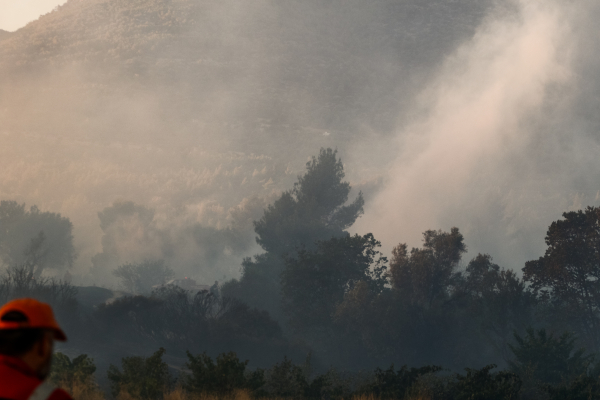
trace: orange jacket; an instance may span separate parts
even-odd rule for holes
[[[72,400],[71,396],[64,390],[55,388],[48,383],[42,382],[24,362],[18,358],[0,355],[0,400]]]

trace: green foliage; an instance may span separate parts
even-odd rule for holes
[[[600,270],[598,266],[600,262],[600,208],[589,207],[582,211],[563,213],[564,219],[552,222],[546,234],[547,249],[544,255],[537,260],[528,261],[523,269],[524,279],[545,300],[554,306],[554,313],[559,312],[570,322],[572,321],[582,334],[582,338],[597,351],[600,350]]]
[[[172,380],[168,370],[168,365],[161,359],[167,350],[161,348],[149,357],[126,357],[122,359],[122,371],[113,365],[110,365],[107,375],[110,382],[113,396],[117,396],[122,390],[135,397],[146,399],[162,399],[165,392],[169,389],[172,384]]]
[[[478,327],[491,344],[496,348],[499,354],[505,359],[510,357],[508,344],[511,340],[514,331],[521,331],[531,324],[534,308],[536,304],[535,297],[526,287],[523,281],[519,279],[513,270],[504,270],[492,262],[492,258],[485,254],[479,254],[470,261],[466,268],[464,279],[459,288],[459,292],[455,297],[467,296],[462,300],[471,315],[477,319]]]
[[[183,353],[187,350],[198,353],[209,347],[215,351],[245,350],[245,354],[260,362],[270,358],[280,357],[278,352],[289,348],[278,323],[271,318],[267,312],[252,308],[236,299],[221,296],[217,298],[206,290],[193,294],[179,287],[168,286],[154,291],[151,296],[128,296],[122,297],[109,304],[99,305],[93,315],[94,327],[92,334],[99,341],[111,340],[116,342],[135,341],[137,345],[152,346],[156,344]]]
[[[96,370],[93,360],[85,354],[79,355],[72,360],[66,355],[60,352],[56,352],[53,356],[50,380],[57,385],[64,385],[67,387],[72,388],[75,383],[84,384],[93,379],[93,375]]]
[[[430,230],[424,232],[424,243],[422,249],[414,248],[408,253],[406,244],[400,244],[393,249],[393,255],[390,265],[391,282],[394,288],[402,293],[407,301],[426,307],[430,307],[437,301],[442,301],[448,298],[451,287],[456,284],[456,270],[463,254],[466,250],[462,235],[457,228],[452,228],[450,233]]]
[[[522,377],[511,371],[492,372],[497,366],[492,364],[479,369],[465,368],[466,374],[437,375],[443,368],[432,365],[416,368],[402,367],[397,371],[392,364],[387,370],[377,368],[366,382],[358,374],[351,374],[344,380],[333,369],[311,378],[310,356],[305,365],[296,365],[287,357],[267,370],[259,369],[247,371],[248,361],[241,361],[234,352],[220,354],[214,361],[205,352],[195,356],[188,352],[188,362],[186,366],[191,374],[182,376],[183,389],[189,394],[220,397],[230,396],[237,390],[247,390],[253,398],[335,399],[352,398],[356,396],[383,399],[404,399],[427,398],[439,400],[510,400],[521,399],[580,400],[597,398],[600,393],[600,382],[594,373],[590,375],[583,374],[557,385],[542,384],[536,392],[522,390]],[[112,365],[108,373],[113,389],[113,394],[125,391],[137,398],[159,398],[163,389],[168,387],[170,383],[166,366],[160,359],[165,349],[161,349],[147,360],[141,357],[123,358],[123,374]],[[66,356],[59,356],[57,366],[63,376],[68,375],[63,371],[73,371],[72,365],[78,364],[77,360],[84,360],[83,365],[88,366],[85,356],[80,356],[70,365]]]
[[[351,189],[349,183],[342,181],[345,175],[341,161],[336,156],[338,152],[329,148],[321,150],[318,157],[314,157],[307,163],[305,175],[300,177],[292,190],[285,192],[274,204],[269,206],[260,220],[255,222],[255,231],[258,235],[257,242],[265,251],[280,255],[294,252],[298,246],[303,245],[312,248],[314,242],[342,235],[343,231],[352,225],[363,212],[364,201],[361,192],[351,204],[345,206]]]
[[[286,259],[286,268],[282,275],[282,292],[284,309],[289,317],[291,325],[297,330],[301,330],[316,326],[326,326],[330,324],[338,304],[343,301],[345,293],[352,289],[360,282],[364,282],[376,292],[382,291],[387,281],[384,274],[387,260],[377,249],[381,244],[370,234],[362,236],[357,235],[335,238],[317,243],[317,247],[314,251],[300,250],[296,259]]]
[[[361,192],[352,203],[346,205],[351,188],[348,182],[343,181],[344,176],[343,165],[337,157],[337,152],[329,148],[321,150],[318,157],[314,157],[306,164],[306,173],[299,177],[292,190],[283,193],[280,198],[266,209],[262,218],[254,222],[257,242],[267,253],[255,256],[254,260],[247,258],[242,262],[242,276],[239,281],[233,281],[223,286],[223,293],[240,299],[252,306],[267,310],[275,318],[282,318],[284,314],[281,305],[281,279],[285,267],[282,256],[294,257],[299,249],[312,252],[317,246],[317,242],[346,236],[345,230],[362,214],[364,201]]]
[[[510,346],[515,358],[510,364],[512,371],[522,377],[527,391],[536,391],[545,385],[564,385],[576,377],[586,374],[593,360],[593,355],[585,355],[585,349],[575,350],[575,339],[572,333],[565,333],[556,338],[552,333],[548,334],[545,329],[535,331],[529,327],[524,338],[514,333],[516,344]]]
[[[279,324],[271,318],[269,314],[265,311],[250,307],[244,303],[232,298],[225,298],[219,302],[220,310],[211,321],[211,326],[212,334],[223,339],[230,340],[237,337],[239,341],[243,337],[253,340],[255,346],[262,340],[268,341],[281,339],[283,335]]]
[[[216,363],[205,353],[194,356],[187,351],[188,361],[185,366],[191,371],[191,375],[185,380],[184,387],[191,392],[223,395],[232,393],[235,389],[252,388],[256,390],[261,386],[260,375],[252,375],[249,380],[245,374],[248,361],[240,361],[234,352],[224,353],[217,356]]]
[[[402,342],[398,337],[402,335],[401,328],[397,323],[403,323],[404,317],[401,309],[403,304],[394,300],[394,294],[388,290],[378,294],[366,282],[361,281],[346,293],[342,302],[338,304],[332,317],[338,338],[343,337],[347,339],[352,338],[361,345],[353,345],[353,353],[366,352],[370,358],[379,359],[396,351],[402,352],[403,345],[407,342],[406,338]],[[385,321],[385,328],[382,329],[381,321]],[[393,348],[390,343],[394,344]]]
[[[284,263],[279,256],[269,253],[265,253],[257,255],[252,259],[248,257],[243,260],[242,265],[243,276],[239,280],[232,280],[225,283],[221,289],[223,296],[233,297],[241,300],[254,307],[267,311],[274,318],[281,320],[283,316],[283,312],[281,308],[281,288],[280,284],[281,274],[284,269]]]
[[[262,397],[266,395],[266,393],[264,389],[266,382],[264,369],[258,368],[251,372],[246,375],[246,388],[256,397]]]
[[[456,227],[451,232],[433,231],[424,231],[424,247],[419,249],[415,248],[409,254],[406,245],[401,244],[394,249],[388,276],[392,284],[392,289],[378,290],[365,285],[357,285],[346,292],[342,302],[338,303],[333,314],[337,326],[347,334],[348,342],[361,343],[353,353],[364,351],[365,357],[387,361],[400,360],[412,364],[432,363],[449,365],[453,368],[463,368],[455,360],[479,360],[483,346],[489,347],[482,339],[469,308],[470,304],[460,289],[464,282],[462,274],[459,270],[459,263],[466,247],[462,235]]]
[[[121,279],[121,284],[125,290],[131,293],[149,293],[153,286],[166,283],[166,281],[174,276],[174,271],[165,264],[164,260],[156,260],[154,261],[146,260],[137,264],[128,264],[122,265],[113,270],[113,275]]]
[[[234,352],[220,354],[214,362],[205,352],[194,357],[189,351],[187,355],[189,360],[186,366],[192,374],[183,378],[183,388],[191,393],[224,396],[231,395],[236,389],[246,389],[255,397],[297,398],[314,399],[320,399],[324,397],[338,397],[344,390],[341,385],[334,382],[334,375],[333,370],[317,376],[311,380],[309,376],[310,371],[309,361],[303,366],[296,365],[286,357],[267,371],[259,368],[253,371],[246,371],[248,361],[240,361]]]

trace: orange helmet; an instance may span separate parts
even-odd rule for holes
[[[66,336],[56,321],[51,307],[47,304],[31,298],[23,298],[10,301],[0,308],[0,330],[36,328],[41,329],[51,329],[55,334],[55,339],[61,341],[66,341]],[[13,310],[21,313],[26,316],[27,321],[6,321],[2,320],[5,315]]]

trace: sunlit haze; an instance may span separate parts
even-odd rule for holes
[[[67,0],[0,0],[0,30],[3,30],[12,32],[24,26],[28,23],[36,19],[41,15],[48,13],[56,7],[65,3]]]

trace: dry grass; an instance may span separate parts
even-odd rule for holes
[[[230,395],[224,396],[220,396],[204,394],[189,394],[184,391],[180,388],[178,388],[165,395],[163,399],[166,400],[252,400],[252,398],[248,392],[243,390],[239,390]]]
[[[352,400],[378,400],[378,398],[373,395],[357,395],[353,397],[352,396]]]
[[[187,393],[180,388],[176,388],[175,390],[171,391],[164,395],[163,400],[255,400],[250,395],[248,391],[240,390],[234,392],[233,394],[224,396],[219,396],[207,394],[193,394]],[[144,400],[130,394],[126,391],[121,391],[117,397],[117,400]],[[268,399],[271,400],[279,400],[277,399]],[[79,400],[76,397],[75,400]],[[93,400],[99,400],[98,398]]]
[[[247,391],[241,390],[234,392],[232,395],[222,396],[203,394],[189,394],[180,389],[177,389],[164,396],[163,400],[253,400],[253,399]],[[371,395],[359,395],[352,397],[352,400],[378,400],[378,397]],[[255,400],[290,400],[292,399],[280,398],[260,398]],[[417,396],[419,397],[410,397],[410,400],[428,400],[428,397]]]
[[[405,398],[405,400],[430,400],[431,398],[430,396],[423,394],[408,394]],[[379,400],[378,396],[370,395],[357,395],[352,397],[352,400]]]
[[[99,389],[97,385],[92,379],[83,382],[63,383],[58,385],[72,395],[74,400],[105,400],[105,396],[103,392]]]
[[[220,396],[209,394],[192,394],[185,392],[182,388],[177,388],[164,395],[163,400],[267,400],[267,398],[263,399],[253,399],[248,391],[242,390],[236,391],[230,395]],[[67,385],[60,386],[72,394],[74,400],[105,400],[108,398],[98,388],[94,382],[88,382],[84,384],[77,383],[70,387]],[[122,390],[115,400],[145,400],[129,394],[126,390]],[[417,393],[408,396],[408,400],[430,400],[429,396]],[[354,400],[378,400],[378,397],[371,395],[358,395],[351,398]],[[268,400],[290,400],[283,398],[268,398]]]

